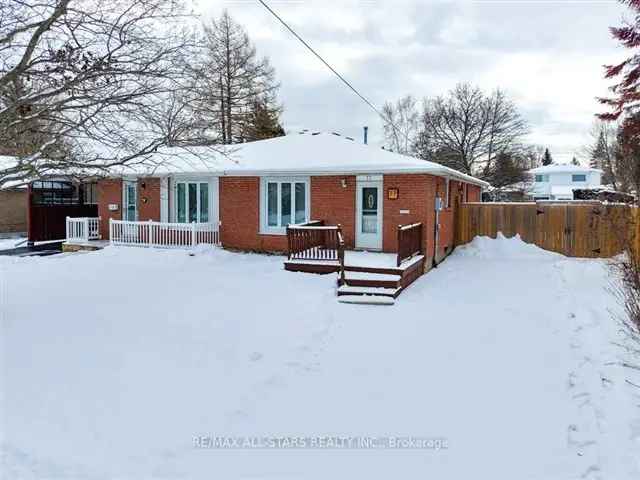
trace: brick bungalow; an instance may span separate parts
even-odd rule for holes
[[[341,226],[347,248],[387,252],[397,252],[397,226],[420,222],[423,226],[423,241],[427,265],[444,257],[453,247],[453,224],[456,205],[466,201],[479,202],[485,182],[438,164],[394,153],[333,134],[302,133],[239,145],[225,157],[200,148],[190,151],[165,151],[157,154],[160,165],[152,172],[125,173],[98,181],[98,214],[101,218],[102,239],[109,239],[109,220],[152,221],[180,223],[203,222],[219,225],[220,241],[225,248],[266,252],[287,252],[286,226],[321,219],[327,224]],[[437,212],[440,229],[436,235],[436,198],[443,208]]]

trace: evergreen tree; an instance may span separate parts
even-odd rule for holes
[[[544,154],[542,162],[543,166],[547,166],[552,164],[554,162],[553,161],[552,157],[548,148],[546,148]]]
[[[256,101],[246,121],[242,140],[246,142],[250,141],[261,140],[285,135],[285,131],[279,121],[279,109],[268,108],[269,106],[265,101]]]
[[[576,157],[574,156],[572,159],[571,164],[575,166],[580,166],[580,164]]]
[[[528,160],[526,156],[515,152],[503,152],[498,154],[487,176],[484,178],[494,187],[500,189],[504,187],[517,185],[528,180],[527,168]]]

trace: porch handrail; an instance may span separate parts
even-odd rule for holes
[[[423,226],[421,222],[411,224],[398,226],[397,237],[398,243],[397,266],[401,266],[402,262],[415,256],[423,253]]]
[[[127,221],[110,219],[109,226],[109,236],[111,245],[165,248],[187,248],[194,247],[199,244],[205,244],[220,245],[219,230],[218,225],[214,223],[177,223],[149,221]]]
[[[345,285],[345,244],[341,228],[338,226],[337,234],[338,244],[338,252],[339,272],[339,276],[340,280],[339,281],[340,285]]]
[[[290,225],[286,228],[288,251],[288,259],[313,260],[320,260],[339,261],[339,244],[340,246],[339,234],[342,235],[340,225],[330,226],[325,225],[323,220],[318,220],[302,224],[294,225]]]
[[[66,241],[79,242],[87,242],[101,238],[100,233],[100,221],[101,217],[66,217]]]

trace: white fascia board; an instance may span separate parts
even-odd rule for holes
[[[189,172],[179,172],[167,173],[135,172],[114,175],[118,178],[134,178],[147,177],[162,178],[166,177],[177,178],[205,178],[229,176],[241,177],[246,176],[292,176],[296,177],[303,176],[369,175],[380,174],[429,174],[459,180],[485,188],[491,186],[487,182],[443,166],[438,168],[428,167],[422,168],[389,166],[385,167],[373,167],[349,168],[331,168],[290,170],[292,169],[246,170],[195,171]]]

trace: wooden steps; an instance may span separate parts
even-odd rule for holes
[[[344,295],[338,297],[338,302],[342,303],[353,304],[383,305],[391,305],[395,304],[395,299],[389,297],[366,295]]]
[[[358,296],[364,297],[361,303],[378,303],[372,300],[377,297],[396,299],[402,291],[422,275],[423,271],[424,256],[417,256],[404,263],[399,267],[378,267],[356,266],[345,266],[344,283],[339,276],[337,293],[338,297],[349,296],[349,297]]]

